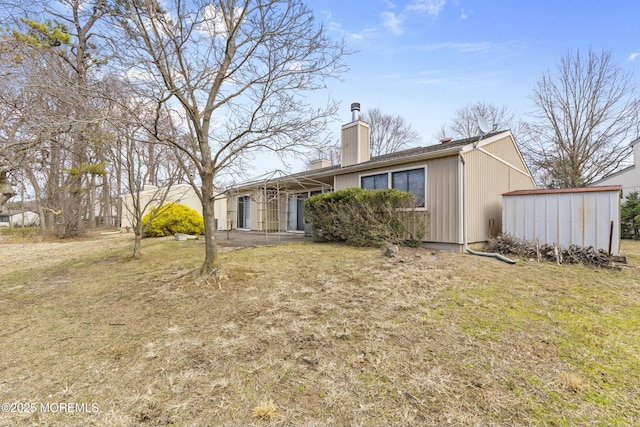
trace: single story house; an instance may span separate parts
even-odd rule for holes
[[[4,210],[0,212],[0,227],[32,226],[36,226],[40,224],[39,217],[37,213],[29,210],[21,211],[23,210]]]
[[[369,189],[396,188],[415,193],[417,200],[417,209],[426,227],[425,246],[449,250],[461,251],[467,246],[479,246],[502,230],[501,195],[510,191],[536,188],[536,184],[510,131],[501,131],[475,137],[458,140],[443,139],[440,144],[414,148],[374,157],[370,157],[369,125],[359,118],[359,103],[352,105],[352,121],[343,125],[341,131],[341,165],[331,165],[323,159],[312,162],[310,170],[290,175],[282,175],[238,185],[226,191],[227,201],[226,227],[230,230],[238,230],[303,232],[305,228],[303,202],[308,197],[321,193],[355,187]]]
[[[144,209],[143,217],[151,209],[158,206],[161,202],[164,194],[165,193],[163,206],[170,203],[175,203],[187,206],[195,210],[202,216],[202,204],[193,187],[189,184],[176,184],[169,188],[163,187],[160,188],[152,185],[145,185],[142,191],[140,191],[140,204]],[[120,226],[123,229],[132,228],[134,223],[134,213],[133,196],[130,194],[120,195],[121,210],[122,214]],[[223,229],[226,222],[226,200],[222,199],[215,202],[215,214],[219,229]]]
[[[593,183],[594,186],[601,186],[618,185],[622,186],[622,192],[623,196],[636,191],[640,192],[640,137],[631,143],[633,151],[633,164],[621,170],[599,180]]]

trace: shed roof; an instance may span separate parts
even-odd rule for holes
[[[513,191],[501,194],[504,196],[533,195],[544,194],[552,194],[575,193],[597,192],[618,191],[622,190],[622,185],[611,185],[609,186],[597,186],[589,187],[573,188],[551,189],[518,190]]]

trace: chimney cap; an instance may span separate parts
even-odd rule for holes
[[[351,104],[351,111],[358,110],[356,111],[360,111],[360,104],[359,102],[355,102]]]

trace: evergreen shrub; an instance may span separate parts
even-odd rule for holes
[[[412,193],[399,191],[395,189],[375,190],[366,190],[359,188],[352,188],[313,196],[305,200],[304,204],[305,220],[311,224],[313,236],[320,241],[341,241],[354,246],[381,246],[387,243],[403,244],[416,246],[423,240],[426,228],[417,215],[414,207],[415,197]]]
[[[625,239],[640,239],[640,194],[636,191],[627,195],[626,199],[621,205],[621,237]]]

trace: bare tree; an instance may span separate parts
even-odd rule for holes
[[[95,69],[102,64],[108,49],[97,29],[106,12],[104,0],[60,0],[56,3],[35,1],[25,6],[24,16],[16,20],[8,33],[14,42],[21,44],[21,49],[31,68],[25,76],[24,94],[39,101],[40,114],[25,115],[26,121],[32,128],[32,142],[40,146],[45,143],[51,143],[52,151],[59,155],[51,166],[57,169],[49,171],[49,195],[55,194],[57,207],[64,219],[64,237],[80,235],[84,220],[88,218],[92,224],[96,208],[91,204],[95,199],[99,178],[103,175],[100,154],[103,150],[93,150],[99,143],[100,115],[95,106],[96,85],[100,85],[100,73],[94,73]],[[43,167],[47,159],[41,158]],[[42,18],[41,23],[32,18]]]
[[[325,108],[314,108],[301,96],[304,92],[325,88],[324,79],[335,75],[343,69],[341,58],[345,52],[344,45],[328,39],[322,27],[317,25],[310,10],[297,0],[254,0],[180,1],[131,0],[118,2],[114,11],[125,34],[121,43],[130,59],[130,73],[137,73],[141,84],[149,85],[151,91],[156,94],[169,93],[166,101],[184,121],[182,128],[188,135],[171,143],[185,153],[196,167],[200,182],[190,181],[202,202],[205,227],[205,259],[201,271],[204,276],[217,272],[218,259],[215,239],[214,199],[216,195],[214,181],[223,171],[238,165],[243,156],[267,149],[277,152],[302,150],[325,143],[323,135],[327,123],[336,113],[336,104],[329,101]]]
[[[616,170],[628,154],[630,138],[636,137],[636,129],[639,105],[635,87],[632,85],[631,74],[612,62],[610,52],[604,50],[599,53],[591,50],[585,55],[578,50],[568,52],[561,60],[555,73],[547,72],[538,80],[531,98],[535,106],[534,122],[527,124],[524,155],[546,186],[567,187],[583,187]]]
[[[449,124],[443,125],[437,136],[438,139],[448,137],[452,137],[456,139],[468,138],[480,135],[481,131],[478,126],[478,119],[482,116],[492,128],[502,130],[507,129],[511,129],[514,134],[518,133],[514,115],[508,108],[504,106],[500,107],[484,101],[479,101],[465,106],[457,110],[454,116]]]
[[[410,124],[400,115],[395,116],[383,113],[379,108],[371,108],[362,114],[362,120],[370,124],[370,151],[372,156],[376,156],[395,152],[413,145],[420,143],[421,139],[420,134],[412,128]]]
[[[133,258],[141,258],[141,242],[146,230],[159,212],[159,209],[151,210],[151,208],[163,206],[180,171],[176,161],[169,163],[173,166],[169,170],[161,187],[152,186],[153,190],[148,190],[147,184],[151,179],[155,179],[156,170],[148,162],[148,148],[149,144],[148,133],[143,129],[129,128],[129,132],[124,131],[129,127],[120,126],[120,135],[121,147],[117,154],[126,171],[125,176],[129,193],[129,203],[124,204],[132,221],[134,239]],[[159,157],[167,156],[171,158],[172,150],[166,146],[160,146],[156,154]],[[149,210],[151,214],[146,224],[143,223],[143,217]]]

